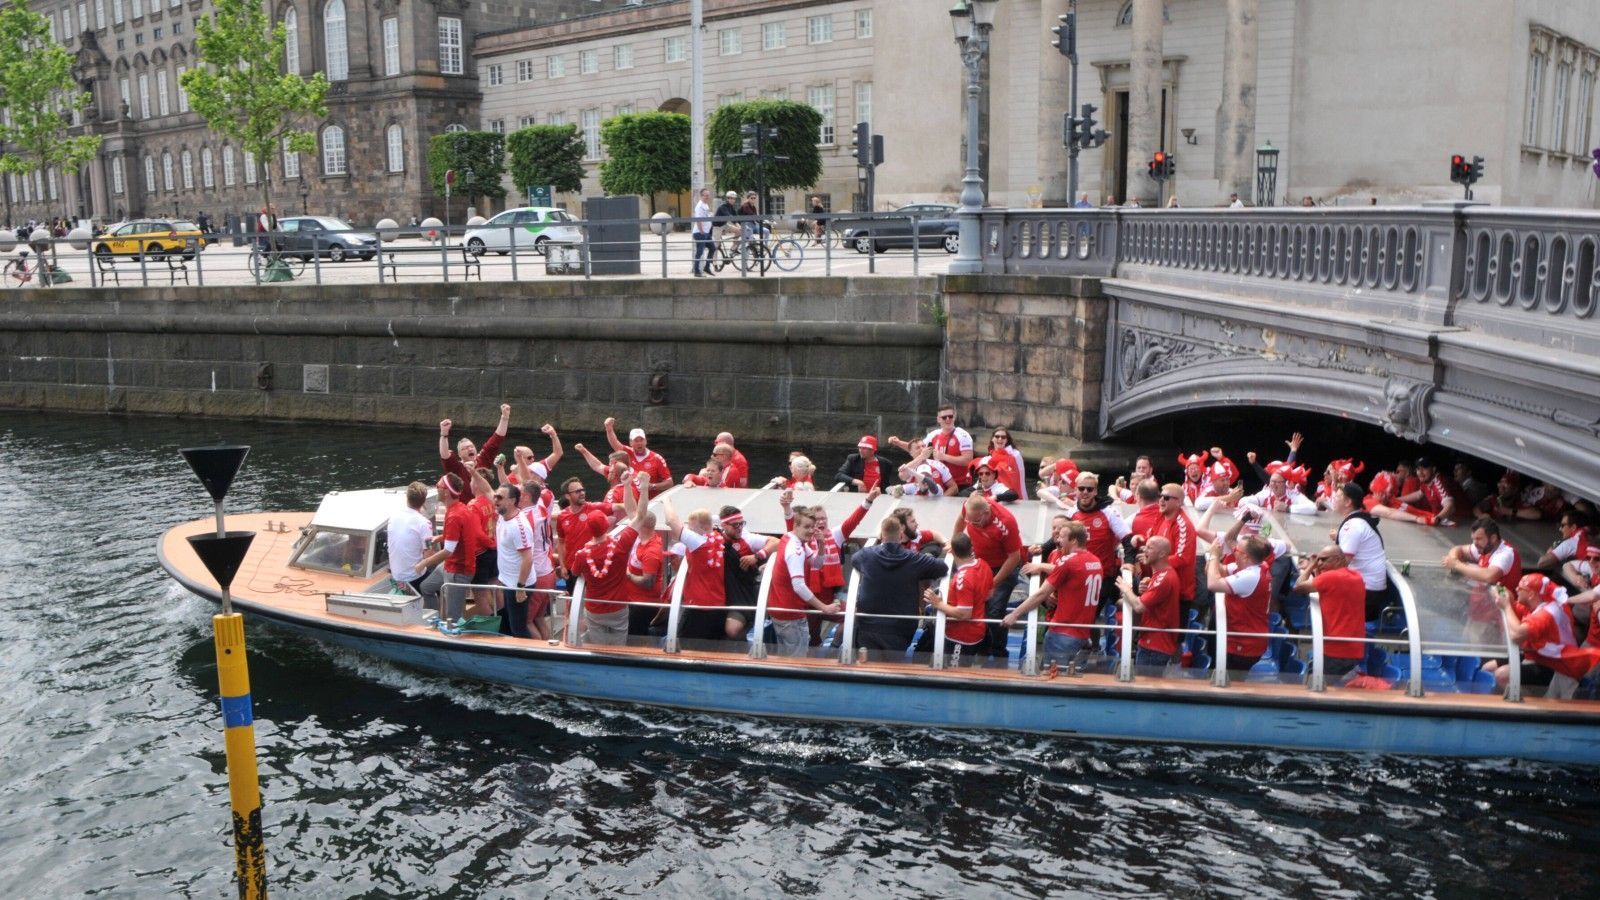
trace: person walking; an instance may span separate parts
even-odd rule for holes
[[[712,257],[713,248],[711,231],[712,225],[711,191],[703,187],[699,192],[693,211],[692,234],[694,245],[693,268],[693,277],[711,274],[710,264]],[[702,267],[702,259],[704,259],[704,271]]]

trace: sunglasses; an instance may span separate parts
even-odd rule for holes
[[[940,415],[936,418],[941,421],[952,420],[956,417],[952,414],[947,414],[945,415]]]
[[[1182,499],[1178,497],[1167,496],[1163,495],[1157,499],[1161,502],[1165,502],[1169,501],[1176,502]]]
[[[1076,490],[1080,492],[1093,492],[1097,490],[1097,486],[1077,486]]]

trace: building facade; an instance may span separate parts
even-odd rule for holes
[[[470,52],[476,33],[587,13],[602,5],[625,6],[628,0],[404,0],[275,0],[268,8],[289,33],[284,66],[305,76],[322,71],[332,81],[326,119],[304,124],[317,135],[318,153],[256,161],[212,131],[190,107],[178,78],[199,62],[195,42],[197,22],[211,12],[206,0],[37,0],[29,6],[48,17],[56,39],[76,55],[75,75],[92,99],[75,128],[103,137],[100,155],[77,173],[48,171],[3,180],[9,222],[65,217],[109,222],[131,216],[170,215],[192,218],[203,209],[218,219],[259,209],[261,167],[270,173],[273,198],[280,208],[343,216],[357,223],[443,212],[443,200],[433,197],[425,172],[428,139],[447,130],[476,128],[480,94]]]

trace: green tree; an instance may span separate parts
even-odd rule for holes
[[[505,170],[505,135],[489,132],[450,132],[430,138],[428,157],[430,180],[435,196],[445,196],[445,174],[449,169],[455,171],[455,183],[450,196],[467,198],[468,203],[475,197],[504,198],[506,193],[502,180]]]
[[[690,117],[681,113],[645,112],[617,116],[602,122],[601,139],[606,149],[607,159],[600,164],[599,179],[602,189],[612,195],[640,194],[649,196],[652,215],[656,211],[655,192],[681,192],[690,188]]]
[[[91,135],[69,135],[72,112],[82,110],[90,101],[89,95],[80,90],[72,74],[73,55],[51,38],[46,17],[28,10],[25,3],[14,1],[0,8],[0,110],[0,144],[6,148],[0,155],[0,172],[27,177],[38,169],[56,167],[74,172],[98,153],[102,138]]]
[[[707,148],[712,157],[722,161],[718,182],[719,189],[749,190],[756,185],[756,160],[737,156],[742,147],[741,126],[751,123],[778,129],[777,137],[764,143],[763,150],[766,157],[764,176],[767,189],[810,188],[822,175],[822,161],[817,145],[822,120],[820,112],[808,105],[790,101],[758,100],[722,106],[713,113],[707,127]]]
[[[507,136],[508,164],[513,183],[519,189],[525,190],[532,186],[551,185],[560,191],[580,191],[585,170],[582,162],[585,148],[576,126],[569,125],[535,125],[517,130]]]
[[[263,207],[271,201],[270,161],[278,152],[315,153],[318,145],[314,133],[302,125],[307,118],[319,119],[328,115],[325,100],[329,84],[324,74],[316,73],[308,80],[295,73],[283,73],[286,33],[282,23],[272,23],[263,0],[214,0],[212,15],[198,19],[196,44],[202,64],[185,72],[179,79],[192,107],[216,133],[236,141],[262,168],[260,184]]]

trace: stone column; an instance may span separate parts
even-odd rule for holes
[[[1161,124],[1160,120],[1163,77],[1164,0],[1132,0],[1132,45],[1130,54],[1129,133],[1127,142],[1128,198],[1118,198],[1123,204],[1136,197],[1144,207],[1159,207],[1158,183],[1147,176],[1148,163],[1153,154],[1160,149]]]
[[[1251,202],[1254,180],[1254,155],[1256,118],[1259,0],[1227,0],[1221,100],[1216,115],[1214,171],[1219,181],[1219,202],[1226,202],[1230,193],[1236,193],[1247,202]]]
[[[1068,207],[1074,199],[1068,196],[1067,152],[1063,143],[1062,116],[1069,109],[1070,60],[1048,43],[1053,29],[1060,24],[1057,17],[1065,11],[1066,4],[1056,0],[1044,0],[1040,5],[1038,33],[1043,35],[1038,80],[1039,95],[1037,120],[1038,182],[1042,189],[1042,202],[1045,207]]]

